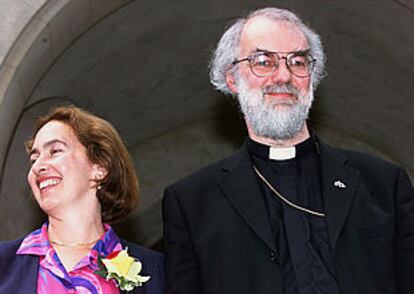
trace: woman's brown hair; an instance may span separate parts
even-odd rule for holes
[[[125,217],[136,208],[139,199],[138,182],[131,157],[118,133],[110,123],[86,111],[74,106],[61,106],[50,110],[48,114],[39,118],[36,122],[34,131],[32,137],[26,144],[26,148],[30,152],[35,138],[40,129],[50,121],[59,121],[66,124],[72,128],[80,143],[86,148],[86,152],[89,159],[93,164],[97,164],[106,169],[107,173],[105,177],[97,183],[100,187],[97,191],[97,196],[101,205],[102,213],[102,221],[109,223],[113,223]]]

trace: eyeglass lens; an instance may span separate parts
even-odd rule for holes
[[[250,65],[252,70],[255,75],[260,76],[267,76],[273,73],[279,66],[281,59],[286,59],[286,64],[291,73],[299,77],[304,77],[309,76],[312,70],[313,64],[308,56],[294,54],[290,54],[286,57],[280,57],[275,53],[263,53],[254,55],[250,60]]]

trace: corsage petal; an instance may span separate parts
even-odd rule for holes
[[[114,279],[121,290],[129,291],[138,286],[142,286],[143,283],[147,282],[150,278],[150,276],[143,276],[139,275],[142,269],[142,263],[136,260],[132,257],[128,255],[127,250],[123,250],[118,252],[120,253],[110,255],[110,258],[103,258],[99,257],[98,260],[99,270],[95,272],[102,276],[102,273],[104,273],[103,277],[106,277],[107,280]]]

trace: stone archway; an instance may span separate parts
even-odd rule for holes
[[[130,1],[127,0],[107,1],[75,0],[50,0],[46,1],[39,1],[28,4],[23,2],[19,4],[14,1],[5,1],[3,12],[7,13],[10,9],[11,14],[7,19],[20,18],[25,20],[19,25],[23,30],[14,33],[4,46],[6,52],[1,52],[0,61],[0,135],[2,139],[0,143],[0,167],[3,165],[5,156],[7,156],[9,142],[14,130],[14,126],[27,102],[35,86],[55,60],[83,33],[99,20]],[[0,177],[3,170],[0,168]]]
[[[254,8],[250,0],[242,0],[174,1],[157,0],[149,1],[79,1],[52,1],[60,7],[46,9],[50,1],[46,1],[36,16],[52,15],[61,31],[69,27],[68,33],[59,53],[48,59],[48,49],[54,42],[49,38],[51,24],[33,20],[25,29],[31,37],[14,48],[0,70],[2,87],[0,106],[0,140],[0,161],[6,149],[17,151],[7,157],[7,192],[0,192],[0,209],[7,209],[11,200],[18,215],[29,212],[23,208],[31,205],[24,191],[24,152],[18,149],[27,131],[20,132],[16,123],[25,106],[42,101],[46,96],[67,95],[77,104],[111,121],[121,133],[134,157],[142,185],[144,197],[140,211],[121,225],[119,231],[134,241],[150,246],[161,238],[160,207],[162,188],[196,169],[235,150],[243,139],[243,126],[234,103],[213,90],[208,82],[207,67],[210,52],[229,21]],[[328,75],[319,89],[312,117],[318,133],[333,144],[372,153],[405,165],[410,171],[414,171],[414,157],[410,151],[414,148],[412,132],[414,105],[411,101],[414,55],[413,10],[397,1],[321,1],[290,0],[277,3],[300,13],[322,36],[328,55]],[[89,25],[72,24],[76,11],[85,5],[103,5],[101,18],[90,17]],[[0,240],[26,232],[31,217],[15,221],[12,210],[7,216],[10,221],[9,229],[0,232]],[[42,103],[25,117],[28,127],[35,116],[58,100]],[[274,5],[274,1],[262,0],[254,4],[259,6]],[[11,141],[12,132],[17,133]]]
[[[15,155],[16,148],[13,144],[15,137],[21,144],[30,130],[26,127],[26,133],[22,134],[18,127],[24,120],[25,109],[32,108],[28,104],[29,99],[36,85],[49,68],[74,41],[92,26],[107,15],[126,4],[130,0],[106,0],[102,1],[84,0],[56,0],[24,1],[18,2],[11,0],[1,3],[1,21],[3,30],[0,54],[0,138],[0,196],[1,210],[6,216],[4,225],[2,226],[5,230],[0,239],[12,238],[27,232],[27,229],[37,225],[34,221],[39,214],[31,201],[27,196],[28,192],[26,188],[25,179],[10,179],[10,174],[6,174],[6,163],[8,158],[15,166],[25,167],[25,159]]]

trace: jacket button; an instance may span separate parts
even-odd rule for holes
[[[269,256],[270,256],[271,261],[277,261],[275,252],[270,252]]]

